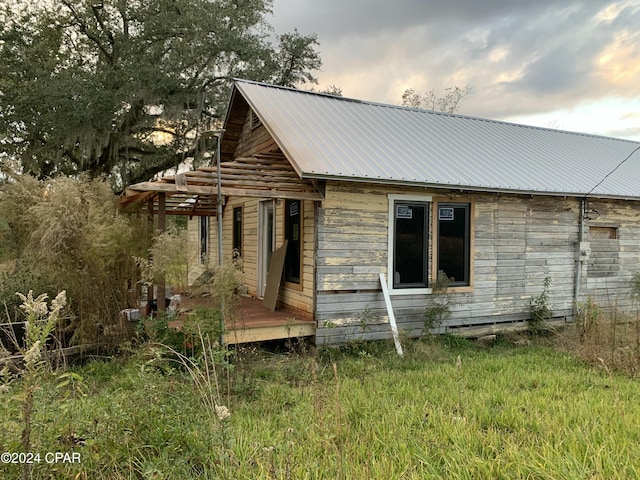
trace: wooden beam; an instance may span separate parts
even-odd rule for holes
[[[155,195],[154,191],[137,192],[129,189],[127,189],[120,195],[120,199],[119,201],[121,206],[126,206],[135,203],[144,203],[146,202]]]
[[[224,344],[237,344],[289,338],[297,338],[315,335],[315,324],[312,322],[296,323],[298,322],[284,325],[277,325],[254,328],[247,328],[229,329],[224,333]]]
[[[166,230],[166,192],[161,192],[158,196],[158,231],[163,234]],[[165,297],[166,287],[164,275],[158,280],[157,291],[157,307],[159,313],[164,313],[166,309]]]
[[[216,193],[215,189],[211,187],[187,185],[186,190],[181,191],[173,184],[161,182],[141,182],[143,183],[136,184],[127,188],[127,191],[134,192],[154,192],[177,193],[177,192],[184,193],[207,195],[215,195]]]
[[[147,199],[147,232],[146,230],[147,238],[147,245],[151,245],[153,239],[154,233],[154,217],[153,213],[154,209],[154,202],[153,198]],[[150,305],[151,301],[153,298],[153,281],[147,284],[147,313],[149,316],[151,312]],[[147,251],[147,260],[151,260],[150,256],[150,252]]]

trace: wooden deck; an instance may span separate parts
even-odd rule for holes
[[[271,311],[263,307],[261,299],[248,297],[241,297],[236,320],[226,322],[226,331],[224,335],[224,342],[228,344],[236,344],[312,336],[315,336],[315,321],[308,316],[293,313],[281,310]],[[172,326],[179,328],[182,322],[177,320]]]

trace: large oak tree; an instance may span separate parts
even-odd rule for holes
[[[305,36],[296,31],[275,36],[266,19],[271,7],[271,0],[20,0],[0,0],[0,161],[19,160],[23,170],[40,177],[87,172],[94,176],[111,174],[117,187],[148,179],[154,174],[175,166],[187,158],[197,158],[206,148],[211,148],[202,132],[219,127],[228,98],[232,78],[236,77],[293,86],[316,82],[312,73],[321,66],[315,34]]]

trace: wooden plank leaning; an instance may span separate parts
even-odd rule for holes
[[[399,337],[399,335],[392,307],[385,277],[384,273],[380,273],[379,276],[385,301],[392,332],[393,336],[394,343],[399,356],[403,357],[403,352]]]

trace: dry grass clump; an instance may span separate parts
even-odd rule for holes
[[[634,376],[640,374],[640,320],[637,315],[621,312],[614,308],[606,308],[599,305],[590,297],[585,302],[579,306],[575,324],[568,328],[561,337],[562,347],[569,350],[583,360],[593,365],[600,366],[612,371],[618,371]]]

